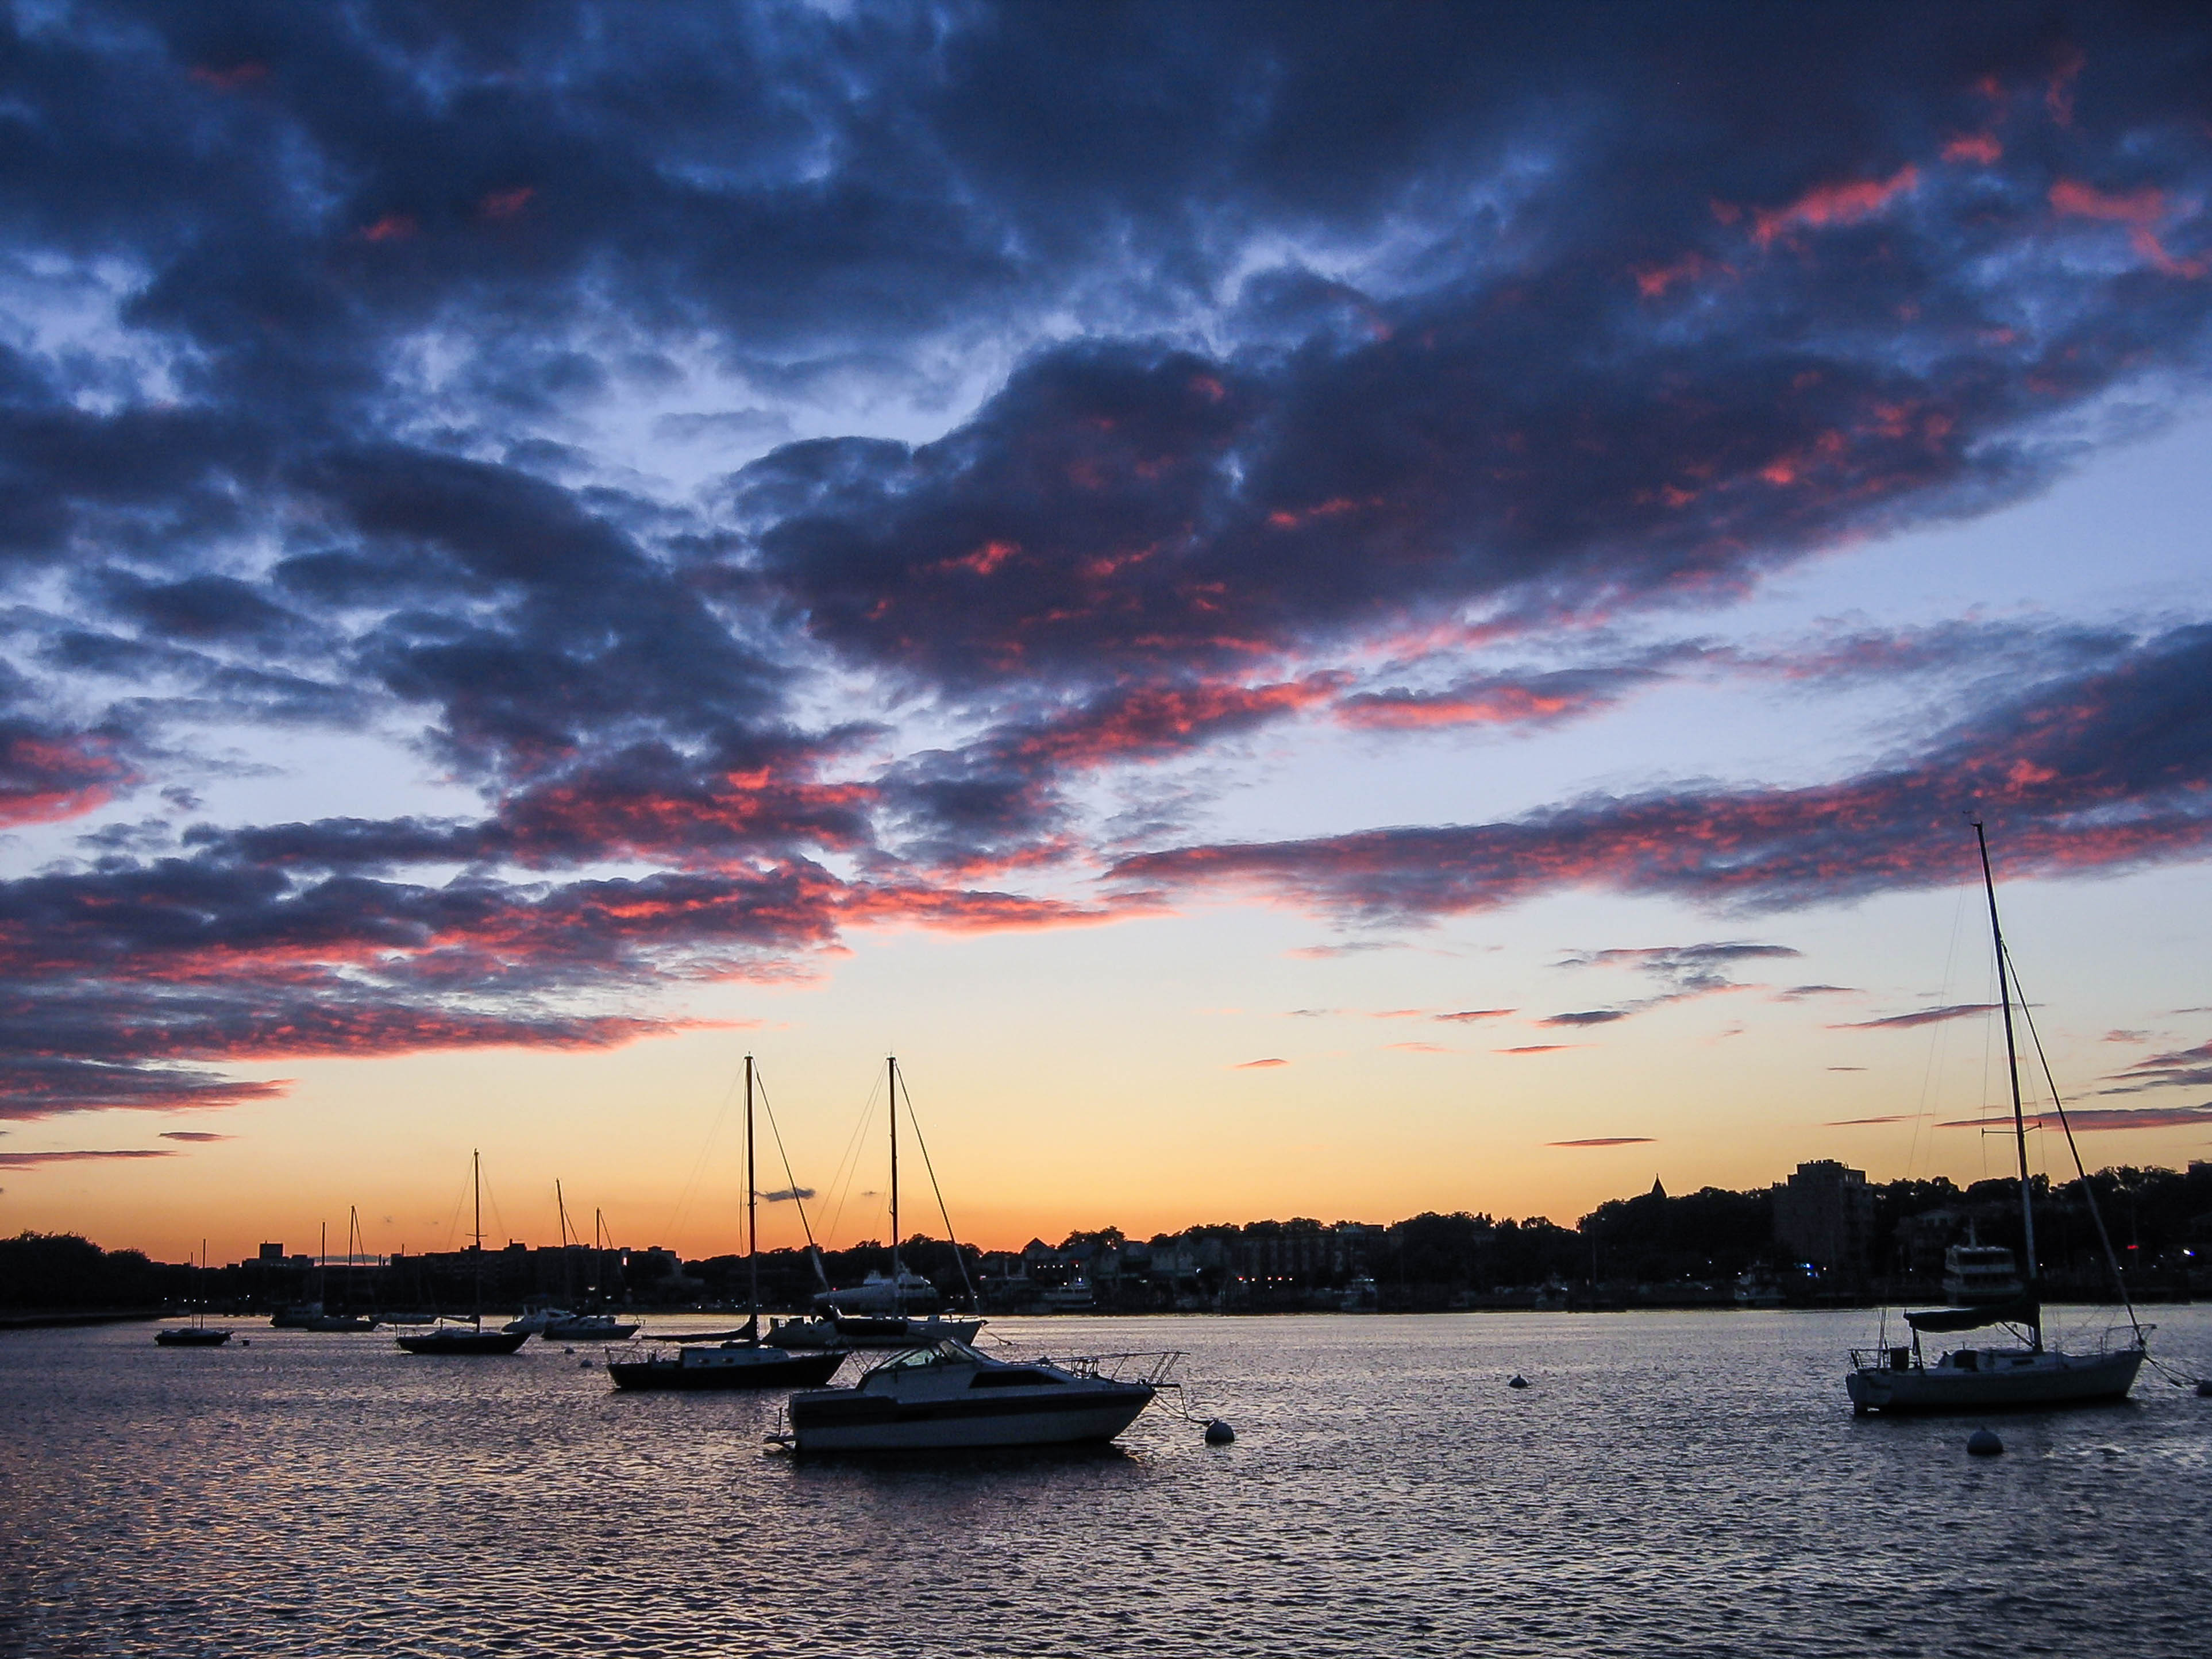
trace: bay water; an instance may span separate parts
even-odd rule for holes
[[[1225,1418],[1238,1437],[1218,1448],[1165,1395],[1109,1451],[881,1462],[802,1460],[768,1446],[783,1394],[617,1394],[592,1348],[532,1342],[511,1359],[409,1357],[381,1334],[326,1336],[241,1322],[226,1348],[160,1349],[143,1324],[0,1335],[0,1653],[63,1656],[623,1654],[1053,1656],[1624,1655],[2120,1655],[2145,1659],[2212,1653],[2212,1402],[2147,1371],[2126,1405],[1988,1418],[2006,1454],[1970,1458],[1965,1440],[1985,1419],[1854,1418],[1842,1392],[1844,1350],[1876,1334],[1865,1312],[1005,1319],[988,1332],[1021,1354],[1182,1349],[1192,1416]],[[2154,1351],[2180,1373],[2212,1375],[2212,1309],[2158,1308]]]

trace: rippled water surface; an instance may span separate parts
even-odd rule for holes
[[[886,1466],[802,1462],[763,1448],[781,1395],[617,1395],[587,1354],[533,1342],[511,1360],[410,1358],[387,1339],[240,1328],[251,1347],[161,1350],[143,1326],[0,1335],[0,1652],[71,1655],[531,1653],[1069,1656],[2091,1654],[2197,1656],[2212,1650],[2212,1403],[2147,1374],[2129,1406],[1997,1419],[2007,1455],[1970,1460],[1967,1421],[1854,1419],[1840,1389],[1841,1350],[1872,1334],[1866,1315],[1736,1313],[1004,1321],[994,1329],[1029,1351],[1182,1348],[1199,1409],[1236,1425],[1236,1444],[1209,1449],[1194,1425],[1156,1404],[1111,1453]],[[2212,1309],[2160,1309],[2159,1352],[2191,1374],[2212,1373]]]

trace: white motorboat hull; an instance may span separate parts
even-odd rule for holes
[[[2032,1355],[1994,1354],[1998,1363],[1967,1370],[1948,1364],[1902,1369],[1862,1367],[1846,1376],[1847,1393],[1859,1412],[1937,1413],[2044,1407],[2120,1400],[2130,1390],[2145,1356],[2140,1348],[2082,1356],[2045,1352]]]
[[[799,1451],[821,1453],[939,1450],[1075,1445],[1108,1442],[1128,1427],[1152,1398],[1152,1390],[1146,1389],[1131,1396],[1090,1402],[1054,1403],[1054,1409],[981,1412],[973,1408],[946,1415],[919,1415],[878,1422],[802,1425],[794,1419],[794,1442]],[[1021,1402],[993,1401],[991,1407],[1012,1406]]]
[[[788,1442],[801,1452],[844,1453],[927,1451],[1074,1445],[1107,1442],[1127,1427],[1156,1395],[1159,1370],[1146,1381],[1125,1381],[1099,1374],[1100,1359],[1011,1363],[984,1356],[965,1344],[949,1340],[888,1359],[864,1376],[854,1387],[801,1392],[790,1401]],[[1172,1356],[1157,1356],[1162,1364],[1172,1363]]]

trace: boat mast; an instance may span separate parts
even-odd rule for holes
[[[574,1279],[574,1264],[570,1244],[572,1230],[566,1216],[564,1194],[561,1181],[556,1177],[556,1211],[561,1235],[563,1267],[563,1303],[573,1309],[575,1303]],[[580,1248],[580,1236],[574,1243]]]
[[[754,1136],[754,1058],[749,1051],[744,1059],[745,1096],[745,1156],[747,1196],[747,1228],[749,1289],[748,1313],[750,1323],[757,1340],[759,1302],[757,1261],[757,1188]]]
[[[2014,1125],[2025,1247],[2024,1280],[2029,1302],[2037,1310],[2030,1326],[2032,1348],[2041,1349],[2041,1335],[2036,1249],[2026,1133],[2006,955],[1994,890],[1994,882],[1984,824],[1978,819],[1974,822],[1992,933],[2007,1051],[2008,1072]]]
[[[890,1130],[890,1214],[891,1241],[891,1274],[894,1289],[894,1313],[903,1313],[902,1272],[901,1263],[898,1205],[896,1063],[895,1056],[887,1057],[887,1091]]]
[[[483,1253],[481,1216],[480,1151],[472,1149],[472,1187],[474,1200],[473,1224],[474,1247],[474,1302],[472,1322],[480,1328],[482,1320]]]

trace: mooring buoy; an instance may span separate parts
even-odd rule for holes
[[[1980,1429],[1972,1433],[1966,1443],[1966,1449],[1971,1455],[1985,1456],[2001,1454],[2004,1449],[2001,1438],[1989,1429]]]
[[[1234,1429],[1224,1420],[1217,1418],[1207,1421],[1203,1431],[1204,1442],[1210,1445],[1224,1445],[1232,1443],[1236,1437]]]
[[[1516,1374],[1510,1378],[1507,1386],[1512,1389],[1523,1389],[1531,1386],[1524,1376]]]

